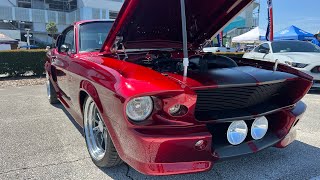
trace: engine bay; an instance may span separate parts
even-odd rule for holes
[[[147,67],[152,69],[161,73],[170,72],[179,72],[183,71],[183,69],[182,60],[178,58],[173,58],[171,53],[169,52],[162,52],[160,53],[147,53],[145,57],[134,61],[133,63]]]
[[[148,51],[150,52],[138,53],[129,53],[124,55],[118,59],[122,59],[128,62],[134,63],[142,66],[147,67],[161,73],[167,73],[165,72],[175,73],[179,73],[183,72],[183,60],[181,52],[175,52],[175,53],[168,51]],[[236,62],[232,59],[228,57],[209,53],[203,54],[195,54],[190,56],[188,70],[191,71],[202,72],[206,72],[212,69],[227,68],[236,67],[238,66]]]

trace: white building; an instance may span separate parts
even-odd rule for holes
[[[60,32],[66,27],[75,21],[89,19],[115,19],[122,5],[123,0],[0,0],[0,32],[4,33],[12,38],[26,41],[25,35],[26,33],[25,28],[31,29],[32,38],[31,39],[31,43],[32,45],[35,41],[48,43],[52,40],[47,36],[46,29],[46,24],[49,22],[56,22],[59,32]]]
[[[115,19],[122,5],[124,0],[0,0],[0,32],[3,33],[12,38],[26,41],[25,35],[26,33],[25,28],[31,29],[31,44],[35,42],[51,43],[50,37],[46,34],[46,24],[49,22],[56,22],[59,32],[60,32],[67,26],[73,23],[74,21],[92,19]],[[226,28],[225,33],[238,28],[250,28],[255,25],[253,15],[253,11],[258,6],[256,3],[252,5],[238,17],[228,26]]]

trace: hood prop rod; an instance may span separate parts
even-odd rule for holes
[[[186,77],[187,77],[187,73],[189,64],[188,51],[188,47],[187,32],[186,21],[185,4],[185,0],[180,0],[181,12],[182,29],[183,43],[183,51],[184,59],[183,57],[184,74],[182,74]]]

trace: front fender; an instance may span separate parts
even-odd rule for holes
[[[104,110],[100,100],[99,95],[95,87],[91,82],[85,80],[80,83],[80,90],[83,91],[92,98],[100,112],[100,113],[104,113]],[[79,96],[79,103],[80,101],[80,94]],[[82,112],[82,107],[80,107],[80,108]]]

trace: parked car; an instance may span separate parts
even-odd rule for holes
[[[50,103],[60,102],[83,129],[88,151],[94,163],[100,167],[110,167],[118,165],[123,161],[141,173],[152,175],[165,175],[200,172],[210,170],[216,162],[233,157],[255,153],[269,147],[284,148],[294,141],[296,125],[306,110],[306,105],[300,101],[310,88],[312,83],[312,77],[287,66],[280,65],[274,70],[274,63],[239,58],[239,60],[198,51],[201,44],[219,30],[251,2],[251,0],[233,1],[218,1],[204,0],[201,4],[197,1],[186,1],[186,18],[181,18],[180,0],[126,0],[115,22],[96,20],[76,22],[61,33],[57,41],[56,48],[47,53],[46,65],[48,98]],[[181,30],[182,19],[186,19],[187,33]]]
[[[39,46],[35,45],[28,45],[30,46],[26,45],[22,45],[24,46],[20,46],[19,49],[39,49]]]
[[[212,41],[207,41],[204,46],[203,48],[203,52],[209,53],[224,52],[237,52],[236,48],[225,47],[221,47],[217,44],[213,44]]]
[[[312,87],[315,88],[320,88],[320,48],[313,44],[305,41],[297,41],[290,40],[286,41],[282,41],[266,42],[258,46],[252,51],[244,54],[244,58],[261,60],[264,61],[275,62],[277,59],[280,63],[285,64],[301,71],[310,75],[314,78],[314,83]]]
[[[205,47],[204,49],[203,47],[203,52],[209,53],[209,52],[213,53],[218,52],[237,52],[236,48],[224,47]]]

